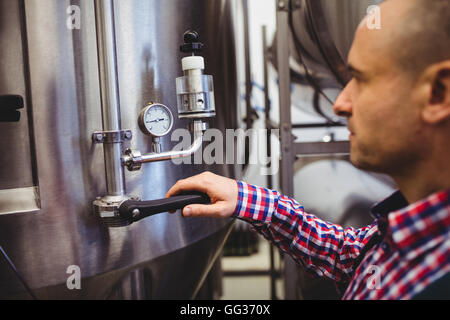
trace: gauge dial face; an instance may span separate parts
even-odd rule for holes
[[[139,119],[139,123],[141,128],[145,134],[151,135],[156,137],[160,137],[164,136],[168,134],[172,128],[173,124],[173,116],[170,110],[165,106],[161,104],[153,104],[146,107],[142,112]]]

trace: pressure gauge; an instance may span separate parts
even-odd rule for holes
[[[139,125],[143,133],[155,137],[162,137],[168,134],[171,130],[174,122],[172,113],[169,108],[164,105],[160,104],[148,104],[142,111],[139,117]]]

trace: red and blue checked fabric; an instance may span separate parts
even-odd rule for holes
[[[316,217],[305,213],[304,208],[296,201],[275,191],[258,187],[238,181],[239,194],[235,216],[252,224],[254,229],[290,256],[312,274],[321,277],[327,277],[339,283],[350,283],[342,299],[410,299],[422,291],[429,285],[450,272],[450,190],[432,195],[420,202],[408,206],[402,195],[398,192],[375,207],[372,212],[376,219],[374,224],[360,229],[346,228],[323,221]],[[381,237],[381,241],[368,250],[361,263],[355,270],[355,263],[363,248],[376,233]]]

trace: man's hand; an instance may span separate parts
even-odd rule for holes
[[[211,200],[211,205],[190,205],[185,207],[182,213],[184,217],[204,217],[227,218],[232,216],[236,209],[238,197],[238,186],[236,181],[234,180],[219,176],[209,172],[206,172],[199,175],[178,181],[167,193],[165,197],[168,198],[176,195],[181,192],[192,191],[199,191],[207,194]]]

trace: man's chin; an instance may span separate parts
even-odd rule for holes
[[[354,153],[352,152],[350,156],[350,162],[358,169],[365,171],[375,172],[378,173],[382,173],[382,170],[375,164],[359,156],[359,157]]]

